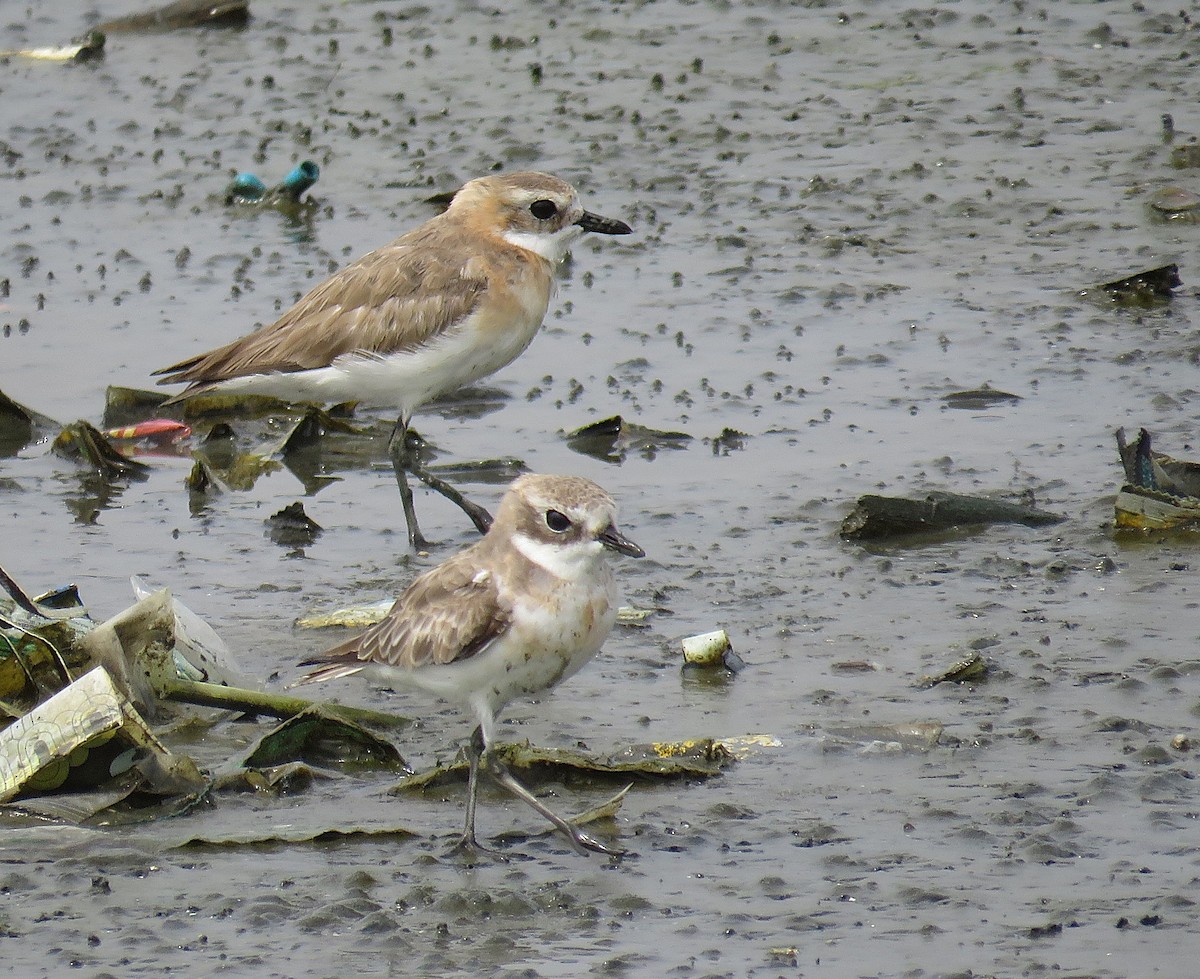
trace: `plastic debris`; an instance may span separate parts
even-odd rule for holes
[[[966,410],[982,410],[1005,404],[1016,405],[1022,400],[1021,396],[994,389],[985,384],[982,388],[946,393],[941,399],[947,408]]]
[[[1151,450],[1151,433],[1142,428],[1132,443],[1126,443],[1125,431],[1122,427],[1115,433],[1119,452],[1127,480],[1119,492],[1115,504],[1115,524],[1122,529],[1159,530],[1200,525],[1200,464],[1178,459]]]
[[[324,530],[306,514],[302,502],[296,501],[267,518],[266,536],[275,543],[281,546],[293,548],[301,548],[313,544]]]
[[[765,748],[777,748],[783,745],[782,740],[772,735],[764,734],[745,735],[722,737],[716,740],[737,760],[741,760],[758,753]]]
[[[301,761],[317,765],[335,763],[340,767],[344,765],[397,768],[410,772],[402,756],[392,743],[373,734],[360,725],[341,717],[324,705],[314,705],[285,720],[257,742],[243,762],[243,766],[258,768],[272,767],[288,762]]]
[[[296,625],[304,629],[339,627],[351,629],[360,629],[370,626],[383,619],[395,603],[395,597],[390,597],[379,601],[338,608],[327,612],[310,614],[297,620]]]
[[[1195,221],[1197,208],[1200,208],[1200,196],[1192,191],[1175,186],[1170,186],[1159,189],[1149,199],[1149,207],[1167,220],[1182,220]]]
[[[245,25],[249,18],[249,0],[177,0],[163,7],[110,20],[100,25],[98,29],[109,32],[141,32],[160,31],[194,27],[224,27]]]
[[[1102,284],[1100,288],[1111,301],[1119,305],[1143,308],[1162,304],[1173,297],[1173,290],[1183,285],[1176,264],[1170,264]]]
[[[868,724],[833,726],[823,729],[826,736],[833,742],[857,746],[862,753],[899,753],[922,752],[932,750],[939,742],[944,729],[943,725],[935,721],[922,721],[909,723],[889,724]]]
[[[972,652],[939,673],[922,677],[916,685],[920,687],[931,687],[944,682],[962,683],[979,681],[986,677],[988,670],[987,663],[978,652]]]
[[[125,478],[146,479],[149,473],[149,467],[142,463],[123,456],[102,433],[88,422],[81,420],[63,428],[52,444],[54,451],[65,458],[80,461],[107,482]]]
[[[684,638],[681,643],[685,667],[689,666],[707,669],[721,669],[736,673],[744,667],[744,662],[734,651],[728,635],[724,628],[706,633]]]
[[[48,437],[61,429],[61,425],[53,420],[13,400],[0,391],[0,457],[16,455],[20,450],[37,440]]]
[[[320,174],[319,166],[311,161],[303,161],[295,166],[276,186],[270,187],[255,174],[248,172],[239,172],[225,190],[225,205],[247,205],[276,206],[282,204],[299,205],[302,195],[318,182]],[[309,201],[304,203],[311,204],[316,202]]]
[[[841,537],[852,540],[865,540],[989,525],[997,523],[1014,523],[1035,527],[1051,525],[1064,521],[1064,516],[1029,506],[982,497],[941,492],[933,492],[920,499],[895,498],[870,495],[860,497],[853,510],[844,520],[841,529]]]
[[[98,666],[0,732],[0,802],[6,802],[23,791],[46,791],[61,788],[75,772],[75,780],[96,785],[131,768],[141,751],[167,752],[128,700],[120,693],[105,670]]]
[[[159,419],[147,419],[133,425],[103,430],[103,434],[108,438],[116,440],[140,440],[161,445],[171,445],[189,437],[193,431],[187,425],[172,419]]]
[[[537,778],[592,776],[596,778],[625,778],[632,774],[656,778],[714,777],[735,760],[735,754],[718,739],[702,738],[684,742],[647,744],[630,746],[613,755],[603,756],[572,749],[536,747],[527,742],[497,744],[494,749],[503,764]],[[454,760],[408,777],[393,788],[393,792],[421,789],[466,778],[468,764],[461,754]]]
[[[704,439],[710,446],[714,456],[727,456],[732,452],[744,449],[747,441],[752,437],[748,434],[725,426],[717,436]]]
[[[268,187],[257,175],[249,172],[239,172],[225,190],[225,202],[227,206],[237,203],[255,203],[263,199],[268,194]]]
[[[61,61],[85,61],[102,56],[106,41],[105,34],[99,30],[93,30],[66,45],[43,47],[29,49],[0,51],[0,57],[21,57],[36,60]]]
[[[647,459],[653,459],[663,449],[684,449],[693,437],[686,433],[655,430],[629,422],[618,415],[587,425],[567,434],[567,445],[576,452],[606,461],[622,461],[628,453],[636,453]]]
[[[237,667],[227,645],[210,625],[175,596],[168,592],[171,611],[174,619],[174,641],[173,652],[177,671],[182,678],[235,687],[259,689],[260,685]],[[141,576],[131,576],[130,583],[135,597],[141,601],[157,594],[162,590],[151,587]]]

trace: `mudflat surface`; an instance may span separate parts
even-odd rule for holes
[[[578,856],[555,836],[511,842],[512,861],[468,868],[445,853],[460,825],[464,792],[389,797],[393,774],[340,774],[285,797],[224,797],[192,815],[136,829],[11,828],[0,837],[0,950],[20,975],[227,975],[1176,976],[1190,973],[1198,889],[1196,748],[1199,693],[1194,538],[1115,535],[1111,503],[1122,478],[1112,430],[1148,426],[1163,452],[1196,457],[1195,223],[1160,218],[1147,203],[1164,186],[1200,190],[1200,171],[1172,169],[1171,153],[1198,134],[1196,4],[960,2],[912,9],[890,4],[577,3],[492,6],[255,2],[248,28],[114,36],[96,64],[0,61],[1,390],[56,420],[100,419],[107,385],[150,387],[149,372],[268,322],[328,273],[430,216],[424,198],[494,169],[548,169],[577,184],[589,209],[631,222],[635,236],[581,242],[531,350],[487,383],[505,396],[479,411],[429,410],[416,421],[446,463],[514,455],[535,471],[587,474],[620,500],[623,528],[650,556],[619,565],[627,602],[660,609],[642,629],[618,629],[593,664],[549,697],[508,710],[506,737],[606,751],[634,742],[767,733],[779,740],[704,783],[637,783],[606,834],[635,854],[619,864]],[[374,465],[339,469],[313,494],[285,469],[194,509],[183,486],[187,460],[158,460],[149,479],[103,494],[42,444],[0,461],[4,567],[34,592],[74,580],[99,618],[128,606],[130,573],[169,587],[224,635],[246,670],[282,688],[300,660],[337,638],[291,627],[310,610],[387,597],[439,557],[410,556],[382,441]],[[865,547],[838,537],[856,497],[932,490],[1031,498],[1068,519],[1053,528],[1000,526],[914,544]],[[276,179],[305,157],[320,163],[319,206],[307,221],[227,211],[220,194],[235,169]],[[327,695],[421,717],[399,746],[416,765],[451,755],[467,724],[445,707],[348,681]],[[563,433],[613,414],[694,437],[688,445],[601,461],[572,451]],[[61,5],[22,7],[0,16],[0,49],[59,43],[125,6],[77,18]],[[1095,285],[1174,260],[1186,284],[1168,306],[1118,309]],[[724,680],[680,673],[679,637],[725,627],[748,667]],[[310,548],[283,549],[264,536],[264,518],[297,499],[326,532]],[[533,814],[489,790],[479,809],[482,836],[540,829]],[[419,494],[426,533],[454,548],[473,539],[460,513]],[[235,756],[263,727],[223,725],[191,748],[209,765]],[[985,682],[924,688],[918,681],[977,650],[991,666]],[[980,408],[947,408],[944,395],[986,384],[1021,398]],[[595,805],[604,791],[552,784],[548,801],[569,812]],[[944,726],[935,746],[899,739],[897,732],[917,723]],[[477,498],[494,503],[502,486],[466,482]]]

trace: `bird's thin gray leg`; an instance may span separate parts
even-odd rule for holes
[[[484,748],[482,760],[489,774],[501,785],[516,797],[523,801],[549,821],[567,837],[579,852],[584,853],[589,851],[611,856],[623,856],[627,852],[621,849],[608,847],[586,834],[576,826],[549,809],[515,778],[505,765],[496,758],[489,748]]]
[[[429,546],[417,527],[412,493],[407,480],[407,473],[411,474],[460,508],[471,520],[480,533],[486,533],[492,524],[493,518],[485,508],[469,500],[458,490],[442,479],[429,472],[420,459],[419,448],[412,442],[407,420],[399,418],[393,431],[389,452],[400,490],[411,544],[417,549],[424,549]]]
[[[413,464],[407,438],[408,428],[407,422],[402,416],[397,421],[392,433],[389,445],[389,454],[401,496],[402,506],[405,518],[410,546],[417,550],[427,550],[431,546],[421,533],[416,516],[413,495],[407,479],[407,473]]]
[[[453,850],[470,855],[489,854],[495,856],[499,855],[478,843],[475,830],[475,821],[480,760],[485,749],[481,726],[477,727],[465,747],[469,765],[468,795],[464,830]]]
[[[481,534],[486,534],[494,520],[488,510],[468,499],[458,490],[445,481],[429,472],[414,453],[410,453],[409,471],[429,487],[459,507],[471,520]]]

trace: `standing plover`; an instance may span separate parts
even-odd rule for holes
[[[615,528],[616,505],[606,492],[587,478],[528,474],[515,480],[501,501],[493,524],[481,540],[418,577],[399,597],[386,617],[362,634],[303,664],[321,667],[298,682],[312,683],[360,673],[402,686],[416,688],[464,707],[478,724],[466,748],[470,765],[466,821],[459,847],[478,850],[474,827],[479,766],[509,791],[527,803],[567,835],[577,849],[616,855],[622,852],[603,845],[545,806],[491,753],[497,715],[510,700],[551,688],[577,672],[598,650],[612,628],[617,614],[616,588],[608,559],[610,551],[640,558],[645,552]]]
[[[554,285],[554,271],[572,242],[585,231],[618,236],[632,232],[628,224],[585,211],[574,188],[557,177],[537,172],[521,172],[472,179],[457,192],[446,211],[383,247],[368,254],[313,289],[277,321],[233,342],[155,372],[166,377],[158,383],[188,382],[189,386],[169,401],[175,402],[205,391],[264,394],[289,400],[331,402],[353,400],[400,408],[389,450],[413,547],[425,546],[416,518],[406,470],[461,506],[482,532],[490,525],[491,515],[428,472],[406,442],[408,426],[415,409],[438,396],[474,382],[504,367],[526,349],[542,324]]]

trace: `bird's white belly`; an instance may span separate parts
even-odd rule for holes
[[[223,381],[217,386],[225,393],[264,394],[287,400],[327,402],[358,401],[366,404],[397,408],[406,419],[420,405],[492,374],[508,364],[527,348],[541,324],[541,316],[509,324],[508,330],[481,332],[469,318],[457,327],[419,348],[391,354],[351,353],[337,358],[327,367],[284,373],[257,374]]]
[[[379,671],[379,679],[420,690],[469,709],[484,729],[485,742],[491,743],[493,721],[505,704],[518,697],[537,694],[572,676],[599,650],[617,618],[615,589],[610,577],[594,589],[570,590],[556,601],[523,605],[516,611],[510,630],[483,651],[468,659],[446,665],[421,667],[406,674]]]

